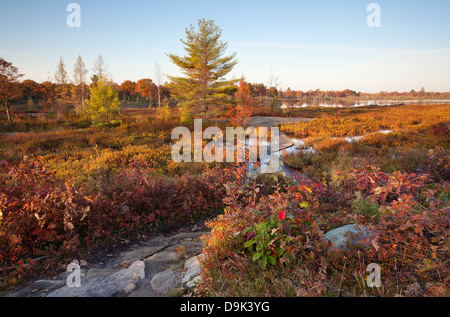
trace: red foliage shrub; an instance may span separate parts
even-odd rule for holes
[[[102,245],[114,242],[119,238],[134,237],[139,233],[166,229],[172,227],[186,225],[197,219],[215,214],[222,209],[225,192],[224,183],[236,180],[239,174],[235,169],[211,170],[206,169],[202,175],[196,176],[186,175],[172,179],[156,176],[149,164],[143,163],[133,163],[113,179],[112,184],[103,183],[97,193],[87,187],[75,188],[70,181],[60,181],[41,164],[27,158],[21,164],[11,165],[5,162],[0,163],[0,271],[8,272],[38,257],[51,255],[72,256],[84,248],[90,249]]]
[[[77,246],[77,232],[75,227],[89,210],[88,202],[84,199],[82,194],[73,188],[70,182],[62,183],[57,181],[52,173],[48,172],[41,164],[31,161],[27,161],[17,166],[10,166],[5,162],[1,163],[0,190],[0,209],[2,213],[0,220],[0,243],[2,247],[0,251],[0,267],[16,264],[31,258],[50,254],[58,250],[74,250]]]

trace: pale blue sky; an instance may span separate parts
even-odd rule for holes
[[[164,53],[184,54],[181,38],[185,36],[185,28],[202,18],[215,20],[223,31],[222,39],[229,44],[228,53],[236,52],[239,63],[231,74],[238,79],[242,74],[251,82],[268,82],[271,72],[279,77],[282,88],[335,90],[350,89],[367,92],[390,91],[407,91],[424,87],[429,91],[450,91],[450,0],[415,1],[411,0],[321,0],[311,1],[289,0],[227,0],[160,0],[156,1],[130,0],[50,0],[44,1],[0,0],[0,57],[12,62],[27,77],[40,82],[52,77],[62,54],[70,74],[79,53],[91,71],[96,57],[102,54],[115,81],[120,83],[126,79],[153,78],[154,63],[159,63],[164,73],[177,76],[178,71]],[[81,5],[81,28],[69,28],[66,24],[67,15],[66,8],[71,1]],[[381,5],[381,28],[369,28],[365,22],[370,13],[365,9],[371,1]]]

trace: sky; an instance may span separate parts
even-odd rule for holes
[[[317,0],[313,1],[291,0],[189,0],[69,0],[27,0],[0,0],[0,57],[12,63],[28,78],[40,82],[53,79],[60,56],[64,59],[68,73],[72,74],[76,57],[81,55],[91,75],[95,60],[101,53],[114,81],[120,83],[126,80],[136,81],[142,78],[154,78],[155,63],[159,64],[163,73],[174,76],[181,74],[176,66],[172,64],[166,54],[186,55],[180,40],[185,38],[185,29],[202,18],[214,21],[222,30],[222,40],[228,43],[227,55],[236,52],[238,64],[228,76],[235,78],[244,76],[248,82],[268,84],[271,74],[278,79],[281,89],[306,90],[352,90],[366,92],[419,90],[423,87],[428,91],[450,91],[450,1],[446,0]],[[80,5],[80,27],[69,28],[67,6],[73,2]],[[366,11],[369,3],[378,3],[380,10],[380,27],[369,27],[367,21],[372,12]]]

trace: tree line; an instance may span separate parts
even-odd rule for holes
[[[412,99],[437,99],[435,100],[443,99],[450,100],[450,92],[427,92],[424,87],[417,91],[414,89],[408,92],[402,92],[394,91],[390,92],[382,91],[378,93],[368,93],[358,92],[348,89],[340,91],[324,91],[319,89],[306,91],[294,90],[288,89],[280,93],[281,98],[291,100],[302,100],[314,98],[322,100],[344,98],[368,100],[385,100],[389,99],[393,100]]]
[[[267,83],[248,83],[243,79],[227,79],[226,77],[237,63],[236,52],[226,56],[227,42],[221,41],[222,31],[212,20],[200,19],[197,28],[191,25],[186,31],[186,38],[181,41],[186,52],[185,56],[166,54],[173,63],[181,69],[182,76],[165,76],[157,63],[152,78],[144,78],[137,81],[126,80],[120,84],[113,82],[108,72],[108,68],[102,55],[95,60],[91,77],[87,78],[89,73],[82,57],[78,55],[70,75],[62,56],[54,73],[53,79],[39,83],[29,79],[21,81],[23,76],[13,64],[0,57],[0,108],[6,112],[9,122],[12,126],[11,110],[15,104],[26,104],[29,111],[51,111],[55,113],[67,113],[72,111],[93,116],[109,117],[112,113],[120,113],[120,105],[141,103],[150,108],[160,108],[170,103],[178,105],[182,117],[189,121],[193,111],[202,112],[205,119],[209,110],[216,108],[222,109],[229,116],[236,119],[239,114],[249,116],[254,107],[260,105],[269,105],[271,113],[281,105],[281,100],[297,100],[345,98],[350,99],[450,99],[450,93],[426,92],[424,88],[417,92],[413,90],[407,93],[391,92],[381,92],[377,94],[370,94],[358,92],[348,89],[341,91],[326,91],[316,90],[302,91],[287,89],[283,91],[276,76],[272,73]]]

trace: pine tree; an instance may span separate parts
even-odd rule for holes
[[[227,43],[220,40],[222,33],[219,27],[214,24],[214,21],[202,19],[198,21],[198,31],[196,31],[192,25],[186,30],[187,40],[181,40],[187,53],[187,56],[182,57],[171,54],[167,54],[174,64],[181,68],[181,70],[185,77],[176,77],[168,76],[172,82],[170,88],[174,97],[183,101],[187,101],[194,106],[203,106],[205,119],[208,106],[217,105],[225,105],[230,103],[230,96],[236,89],[235,84],[238,80],[225,80],[224,78],[233,68],[238,62],[234,60],[236,52],[229,56],[223,56],[227,48]]]

